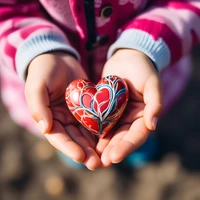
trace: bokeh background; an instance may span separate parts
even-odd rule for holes
[[[198,47],[192,52],[193,62],[193,72],[189,83],[181,98],[178,101],[173,109],[159,122],[156,133],[159,143],[159,149],[158,154],[154,160],[144,167],[139,169],[132,169],[122,163],[111,167],[108,169],[101,169],[94,171],[73,169],[66,166],[58,159],[54,148],[50,146],[47,142],[36,137],[14,123],[10,118],[6,110],[0,100],[0,200],[101,200],[200,200],[200,47]]]

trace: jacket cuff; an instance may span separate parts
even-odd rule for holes
[[[52,32],[46,33],[36,32],[38,33],[32,35],[29,37],[18,47],[16,55],[16,69],[18,74],[21,79],[25,82],[26,78],[26,71],[29,64],[35,57],[41,54],[53,51],[66,51],[72,54],[80,61],[80,56],[76,50],[72,47],[70,45],[66,38],[61,34],[57,32]]]
[[[108,51],[107,57],[110,58],[118,49],[123,48],[135,49],[142,52],[148,56],[154,63],[156,67],[159,72],[164,68],[170,64],[171,57],[170,55],[170,51],[168,47],[161,37],[156,40],[149,34],[143,31],[136,29],[129,29],[124,31],[123,31],[121,35],[119,37],[116,42],[111,45]]]

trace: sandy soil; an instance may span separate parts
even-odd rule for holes
[[[157,136],[160,146],[160,152],[156,159],[143,168],[139,169],[130,169],[123,163],[112,167],[108,169],[100,169],[94,172],[86,170],[78,170],[72,169],[64,165],[57,157],[54,149],[47,142],[35,137],[22,128],[13,123],[2,104],[0,102],[0,200],[85,200],[165,200],[200,200],[200,116],[200,108],[199,104],[200,100],[200,49],[197,48],[193,55],[194,70],[190,82],[183,95],[174,108],[159,124],[157,130]]]

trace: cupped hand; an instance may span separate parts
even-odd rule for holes
[[[101,156],[102,166],[107,167],[114,163],[119,163],[127,156],[141,146],[146,140],[151,130],[155,130],[158,118],[162,109],[162,98],[161,85],[160,80],[154,66],[149,58],[144,54],[138,51],[130,49],[120,49],[107,61],[104,67],[102,74],[103,77],[110,75],[116,75],[124,79],[128,85],[129,91],[129,100],[127,106],[123,115],[120,120],[111,132],[104,138],[99,140],[96,149],[97,153]]]
[[[96,144],[94,137],[80,125],[70,112],[65,102],[65,90],[68,84],[75,79],[82,78],[87,79],[86,75],[79,63],[75,58],[65,52],[52,52],[37,56],[30,64],[28,70],[25,88],[25,93],[31,115],[42,133],[44,133],[49,142],[55,147],[69,157],[75,161],[83,163],[88,168],[92,170],[95,169],[101,165],[100,159],[95,150]]]

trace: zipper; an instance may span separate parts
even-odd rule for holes
[[[86,50],[90,51],[91,50],[93,49],[93,46],[96,42],[96,38],[95,21],[94,4],[94,0],[83,0],[84,2],[84,9],[86,18],[86,22],[88,33],[88,35],[87,40],[88,38],[86,45]]]

